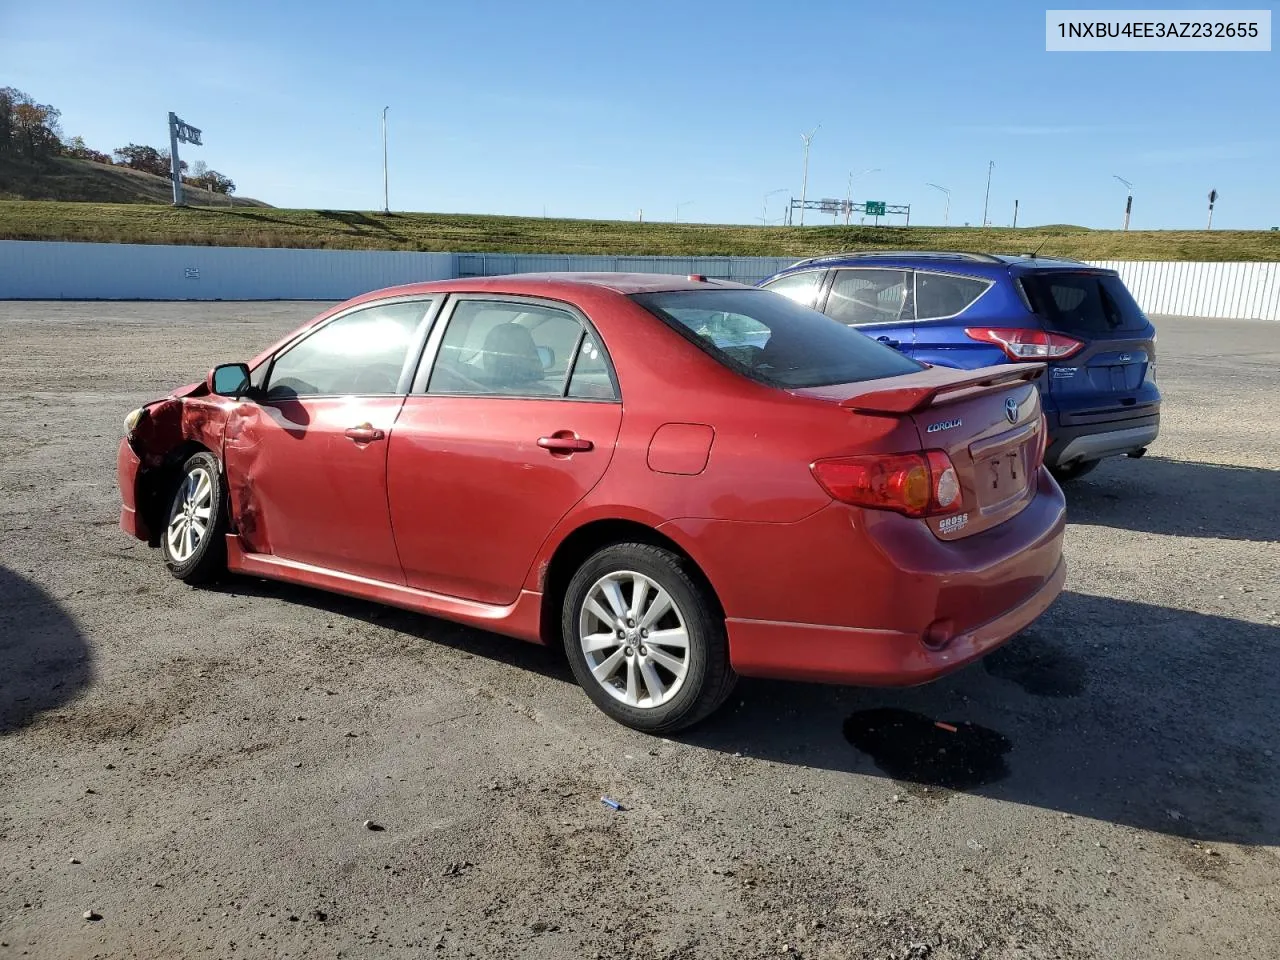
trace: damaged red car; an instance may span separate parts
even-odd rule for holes
[[[928,367],[772,292],[696,277],[566,273],[445,281],[382,290],[334,307],[249,362],[217,365],[205,379],[129,414],[118,458],[122,529],[159,547],[172,574],[194,585],[231,572],[298,583],[398,606],[543,644],[562,645],[577,680],[605,714],[640,730],[669,732],[700,720],[725,700],[738,674],[867,685],[909,685],[929,681],[986,654],[1037,618],[1063,589],[1064,496],[1042,465],[1046,435],[1033,364],[964,371]]]

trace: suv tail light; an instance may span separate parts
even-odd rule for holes
[[[1071,337],[1038,329],[973,327],[964,329],[966,336],[976,341],[991,343],[999,346],[1010,359],[1016,361],[1033,361],[1063,359],[1076,353],[1084,346],[1083,342]]]
[[[962,509],[962,493],[954,466],[946,453],[938,449],[916,453],[860,456],[819,460],[810,465],[815,479],[833,498],[856,506],[893,511],[916,518],[952,513]]]

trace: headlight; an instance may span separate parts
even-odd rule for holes
[[[144,413],[144,408],[137,408],[129,413],[124,420],[124,430],[126,436],[130,436],[133,432],[142,417]]]

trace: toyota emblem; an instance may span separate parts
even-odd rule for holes
[[[1005,413],[1006,417],[1010,423],[1016,423],[1019,416],[1019,405],[1017,400],[1011,396],[1005,399]]]

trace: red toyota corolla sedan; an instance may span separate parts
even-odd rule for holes
[[[118,458],[123,530],[161,547],[172,574],[194,584],[229,571],[289,581],[391,604],[563,648],[586,694],[608,715],[639,730],[671,731],[703,719],[726,698],[738,674],[870,685],[908,685],[928,681],[980,657],[1031,623],[1063,589],[1064,496],[1041,464],[1046,436],[1037,387],[1038,364],[961,371],[926,367],[778,294],[723,282],[655,275],[565,274],[454,280],[391,288],[338,305],[249,362],[218,365],[205,380],[130,413]]]

